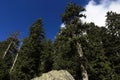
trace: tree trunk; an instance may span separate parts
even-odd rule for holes
[[[13,42],[14,41],[11,41],[6,50],[3,56],[3,60],[9,50]]]
[[[83,80],[88,80],[88,76],[87,71],[84,66],[82,62],[80,67],[81,67],[82,76]],[[80,59],[81,58],[83,58],[83,53],[82,49],[81,44],[77,42],[77,46]]]
[[[13,69],[18,57],[18,53],[19,53],[21,47],[19,47],[18,52],[13,62],[13,64],[10,70],[10,74]]]
[[[10,70],[10,74],[13,69],[15,64],[18,57],[18,52],[17,54],[14,61],[12,66]]]

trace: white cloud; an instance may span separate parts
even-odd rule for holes
[[[66,27],[65,26],[65,24],[63,23],[59,26],[62,28]]]
[[[95,0],[90,0],[86,6],[85,7],[86,11],[82,13],[86,14],[87,17],[84,19],[82,18],[83,21],[88,22],[93,22],[97,25],[100,26],[104,26],[105,24],[106,17],[105,17],[107,12],[110,11],[111,11],[115,12],[120,13],[120,0],[101,0],[99,4],[96,3]]]

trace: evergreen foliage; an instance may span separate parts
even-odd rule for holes
[[[78,42],[79,44],[79,40],[81,33],[82,35],[82,28],[81,24],[82,25],[80,20],[79,19],[80,17],[84,17],[83,16],[82,14],[78,14],[84,10],[85,9],[73,3],[69,3],[65,10],[65,12],[62,16],[62,20],[65,25],[65,28],[61,29],[58,36],[57,37],[55,43],[55,52],[57,56],[55,59],[54,66],[55,69],[65,69],[69,71],[75,78],[76,80],[80,80],[82,78],[81,67],[80,68],[81,64],[83,64],[81,60],[81,56],[80,58],[79,55],[77,48],[78,49],[76,45],[77,45]]]
[[[3,80],[9,80],[9,75],[10,77],[9,73],[13,63],[15,57],[17,52],[17,50],[19,43],[18,37],[18,33],[16,33],[18,32],[14,33],[6,40],[1,42],[0,45],[0,56],[1,54],[0,59],[0,77],[1,75],[0,79]]]
[[[96,26],[92,23],[88,24],[85,24],[86,27],[87,25],[86,34],[86,38],[83,38],[83,43],[82,41],[83,49],[84,53],[87,60],[88,61],[84,63],[88,66],[87,67],[89,78],[89,80],[110,80],[111,78],[111,76],[113,73],[111,66],[111,64],[108,59],[105,55],[105,51],[104,50],[102,41],[101,37],[103,37],[99,34],[101,34],[100,31],[102,29]]]
[[[24,40],[23,44],[19,53],[19,54],[15,67],[14,71],[13,69],[12,78],[15,80],[29,80],[34,77],[36,77],[39,73],[39,71],[40,61],[41,63],[40,58],[42,48],[41,45],[42,40],[44,37],[44,32],[42,26],[42,21],[43,20],[39,19],[30,27],[30,32],[29,37]]]
[[[86,10],[84,8],[78,5],[71,2],[72,3],[69,3],[65,9],[65,11],[62,15],[62,22],[64,23],[65,27],[61,28],[60,29],[54,41],[53,42],[45,37],[45,32],[44,32],[42,19],[38,19],[36,22],[31,25],[28,37],[26,37],[23,41],[21,48],[20,48],[19,42],[20,44],[17,33],[14,34],[4,41],[0,41],[0,80],[29,80],[35,77],[42,75],[42,74],[55,69],[58,70],[66,70],[71,73],[76,80],[84,80],[87,74],[88,76],[88,80],[119,80],[120,78],[120,14],[111,11],[107,13],[106,25],[103,27],[96,26],[94,23],[82,23],[81,19],[79,18],[83,17],[87,17],[83,14],[81,14],[81,12]],[[15,59],[16,53],[18,56],[16,59],[15,65],[12,71],[10,73],[10,68],[11,68]],[[19,47],[20,49],[19,52],[18,53],[18,49]],[[83,74],[86,72],[85,76]]]
[[[42,47],[42,50],[40,58],[41,59],[40,62],[41,60],[40,71],[40,75],[43,73],[45,73],[51,70],[52,70],[53,58],[52,59],[53,55],[53,48],[52,41],[50,40],[47,41],[45,38],[41,43]]]
[[[106,53],[107,56],[112,65],[113,70],[114,72],[113,77],[115,80],[119,80],[120,78],[120,62],[119,64],[120,58],[120,44],[119,46],[120,40],[120,14],[118,14],[114,12],[110,11],[112,12],[108,12],[106,18],[107,16],[106,22],[106,26],[108,29],[106,35],[105,33],[106,36],[104,37],[106,37],[103,44],[104,44],[104,46]]]

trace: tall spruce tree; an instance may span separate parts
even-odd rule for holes
[[[74,79],[78,79],[77,80],[81,79],[81,75],[80,64],[80,59],[78,54],[77,53],[77,49],[76,49],[74,44],[72,40],[73,39],[69,40],[69,36],[67,36],[66,31],[62,30],[62,34],[60,31],[61,34],[57,36],[57,37],[54,43],[54,56],[55,54],[54,59],[53,69],[62,70],[60,69],[67,70],[76,78]]]
[[[42,47],[42,50],[40,58],[41,59],[40,62],[41,60],[40,70],[40,74],[39,75],[41,75],[43,73],[45,73],[51,70],[52,70],[53,58],[52,59],[53,55],[53,47],[52,42],[53,41],[49,40],[44,39],[41,43]]]
[[[61,30],[58,35],[56,39],[55,45],[56,49],[55,49],[56,51],[55,52],[57,56],[55,59],[55,61],[54,65],[55,69],[66,69],[74,76],[76,80],[80,80],[82,78],[84,80],[88,80],[88,77],[87,72],[82,62],[83,54],[81,45],[79,41],[79,39],[83,32],[81,20],[78,19],[81,17],[86,17],[82,14],[79,13],[85,10],[85,9],[80,6],[77,5],[73,3],[69,3],[65,10],[65,12],[62,16],[62,20],[65,25],[65,28],[61,29]]]
[[[101,36],[101,28],[97,26],[96,26],[92,23],[88,24],[85,24],[83,25],[87,27],[86,32],[86,33],[83,38],[82,41],[83,51],[86,58],[86,62],[85,62],[87,66],[86,65],[89,77],[89,80],[108,80],[112,79],[111,76],[113,73],[111,66],[111,64],[108,59],[105,55],[105,51],[103,46],[102,37],[104,36]],[[86,38],[85,36],[86,34]]]
[[[42,25],[42,19],[38,19],[30,28],[30,30],[29,37],[24,40],[23,43],[23,44],[19,53],[17,61],[15,65],[15,67],[12,72],[11,75],[11,79],[14,80],[29,80],[34,77],[35,77],[39,74],[40,70],[39,72],[39,67],[41,62],[40,59],[42,47],[41,48],[41,43],[44,37],[44,33]]]
[[[115,80],[119,80],[120,78],[120,63],[119,65],[120,57],[120,44],[119,46],[120,42],[120,14],[118,14],[114,12],[110,11],[112,12],[108,12],[106,17],[107,17],[106,21],[106,25],[107,29],[106,34],[104,34],[106,38],[103,38],[103,42],[106,54],[106,55],[111,63],[112,65],[112,66],[114,73],[112,76],[114,79]]]

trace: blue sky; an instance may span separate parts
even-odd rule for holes
[[[41,18],[43,19],[43,23],[46,34],[46,37],[51,39],[54,40],[54,38],[58,31],[60,27],[61,23],[61,19],[60,15],[65,12],[64,11],[65,7],[70,0],[0,0],[0,40],[4,40],[8,37],[10,33],[17,31],[20,31],[20,38],[23,38],[27,36],[29,31],[29,28],[32,24],[34,22],[39,18]],[[72,1],[78,4],[83,6],[88,3],[89,0],[74,0]]]

